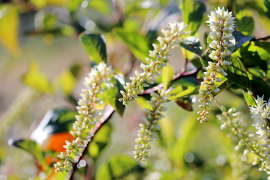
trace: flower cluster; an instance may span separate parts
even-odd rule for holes
[[[200,103],[199,107],[200,109],[198,113],[199,115],[198,119],[201,123],[206,121],[209,113],[209,106],[214,98],[214,94],[220,90],[215,86],[215,83],[221,81],[218,75],[220,74],[226,77],[226,73],[223,69],[222,66],[231,64],[229,60],[228,62],[228,58],[232,52],[230,50],[235,44],[235,40],[232,34],[234,30],[235,25],[234,24],[234,17],[232,17],[232,13],[228,11],[223,8],[218,8],[217,10],[212,12],[209,16],[209,21],[208,21],[211,32],[210,31],[209,38],[212,40],[209,46],[211,48],[211,52],[208,56],[214,61],[208,63],[208,67],[206,67],[206,73],[205,71],[204,76],[199,92],[199,103]]]
[[[121,91],[121,93],[123,97],[121,100],[125,105],[143,91],[144,83],[147,81],[152,80],[155,76],[162,68],[167,62],[170,50],[174,48],[185,33],[184,31],[185,27],[183,23],[170,23],[167,28],[161,30],[161,34],[162,35],[157,38],[157,43],[153,44],[153,50],[149,51],[149,58],[147,58],[147,60],[148,64],[141,64],[140,66],[142,70],[140,73],[136,71],[134,76],[130,78],[131,81],[126,83],[124,87],[125,91]]]
[[[143,161],[144,160],[149,156],[151,145],[150,146],[152,136],[152,132],[156,125],[157,125],[157,121],[162,117],[162,112],[164,111],[164,107],[162,105],[166,100],[165,96],[155,93],[152,94],[151,103],[152,107],[151,110],[147,110],[146,113],[146,121],[138,126],[141,128],[139,129],[137,137],[135,141],[134,155],[136,159]]]
[[[235,148],[235,149],[240,151],[244,154],[243,155],[241,159],[245,161],[248,160],[248,161],[252,161],[252,165],[258,165],[260,171],[265,171],[269,176],[268,178],[270,178],[270,156],[269,144],[264,144],[258,136],[245,126],[243,125],[245,124],[239,112],[232,108],[226,112],[225,108],[222,108],[222,115],[218,116],[218,118],[222,121],[222,125],[221,127],[222,129],[226,128],[230,131],[232,136],[238,144]],[[248,158],[251,153],[253,155],[251,160]],[[256,108],[256,107],[252,107],[253,108],[257,109]],[[257,107],[259,109],[261,107]]]
[[[84,150],[87,145],[91,135],[91,128],[95,125],[99,118],[100,110],[97,110],[97,106],[103,102],[98,98],[98,94],[102,91],[102,84],[109,84],[109,81],[113,74],[112,69],[105,64],[101,63],[95,67],[89,74],[85,79],[85,83],[86,89],[82,90],[80,99],[79,99],[77,108],[78,114],[72,128],[71,133],[75,139],[69,143],[67,140],[65,147],[66,151],[59,154],[60,161],[55,164],[56,171],[68,171],[72,168],[72,164],[78,162],[80,157]]]
[[[256,105],[250,107],[250,111],[253,119],[253,126],[255,127],[256,131],[256,136],[259,138],[261,138],[261,142],[265,144],[270,144],[270,106],[270,102],[268,101],[269,102],[264,101],[263,97],[259,97],[254,101],[256,101]]]

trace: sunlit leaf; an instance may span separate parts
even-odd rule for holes
[[[137,104],[142,108],[145,109],[152,110],[153,107],[152,106],[149,100],[148,102],[145,98],[141,97],[138,97],[135,99]]]
[[[2,5],[1,7],[0,5],[0,41],[5,47],[9,49],[10,52],[16,55],[17,55],[19,50],[18,39],[18,29],[19,21],[17,9],[13,6],[6,5]]]
[[[175,141],[175,136],[174,132],[175,128],[171,118],[165,117],[161,119],[158,122],[161,129],[160,132],[161,130],[161,134],[160,138],[161,136],[162,145],[164,145],[168,147],[172,145]]]
[[[146,37],[136,32],[128,32],[121,29],[117,29],[119,30],[116,30],[116,34],[126,45],[129,49],[134,55],[137,58],[141,61],[145,63],[147,63],[146,61],[146,57],[148,57],[149,44],[148,43]]]
[[[101,95],[101,99],[107,104],[111,105],[120,115],[123,115],[125,108],[125,107],[122,102],[119,101],[120,98],[122,98],[120,91],[124,89],[123,86],[118,79],[114,78],[116,79],[111,80],[111,84],[114,86],[106,87],[105,89]]]
[[[53,88],[51,83],[49,82],[47,78],[44,74],[40,72],[38,65],[33,63],[34,64],[31,64],[28,71],[22,77],[22,82],[26,85],[32,88],[37,91],[41,92],[42,93],[49,93],[53,92]]]
[[[42,8],[46,6],[47,3],[46,0],[30,0],[31,3],[38,8]]]
[[[70,71],[66,71],[62,73],[59,77],[57,83],[57,85],[59,85],[62,91],[67,95],[73,94],[72,93],[74,89],[76,84],[76,80],[72,73]]]
[[[248,92],[243,91],[244,98],[248,106],[255,106],[256,104],[256,102],[251,92],[248,91]]]
[[[102,14],[107,15],[111,13],[112,12],[111,1],[105,0],[99,0],[97,1],[90,1],[89,3],[89,7],[90,7],[96,11],[100,12]]]
[[[184,23],[187,24],[188,28],[188,30],[190,30],[192,35],[193,34],[196,33],[202,23],[204,12],[205,14],[206,8],[203,2],[195,0],[182,0],[182,2],[180,6],[181,11],[182,9]]]
[[[106,45],[104,40],[100,34],[89,34],[83,33],[80,37],[81,42],[83,45],[83,46],[88,54],[89,57],[91,61],[96,62],[94,63],[99,63],[103,61],[107,62],[107,52]]]
[[[168,64],[167,66],[163,67],[162,72],[162,80],[163,88],[166,89],[168,88],[170,83],[173,79],[174,73],[174,71],[171,65]]]
[[[180,98],[191,94],[195,92],[198,86],[196,81],[194,79],[190,78],[182,78],[178,80],[177,80],[172,83],[172,89],[169,93],[169,99],[172,100],[176,100]]]

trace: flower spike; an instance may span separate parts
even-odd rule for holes
[[[199,115],[198,120],[201,122],[205,122],[208,118],[210,105],[213,100],[215,93],[219,92],[219,88],[216,87],[215,83],[222,81],[218,76],[218,74],[225,76],[228,74],[223,70],[222,66],[230,65],[231,63],[228,58],[231,54],[231,48],[235,45],[235,41],[234,37],[232,33],[235,27],[234,22],[234,17],[232,17],[232,13],[220,7],[210,13],[208,23],[209,23],[210,31],[209,35],[211,42],[209,45],[211,52],[209,56],[214,62],[208,62],[208,66],[205,68],[206,72],[204,73],[204,77],[200,87],[199,94],[199,104],[200,102],[198,114]]]
[[[143,91],[144,83],[153,79],[153,77],[159,73],[164,65],[166,65],[168,58],[170,50],[174,48],[185,33],[184,31],[186,26],[182,23],[170,23],[167,28],[161,30],[161,34],[162,35],[157,38],[157,43],[153,44],[154,49],[151,51],[149,51],[149,58],[147,58],[148,64],[141,64],[140,66],[142,70],[140,73],[136,71],[134,76],[130,78],[130,82],[126,83],[124,87],[125,91],[121,91],[121,93],[123,97],[121,100],[125,106],[128,102],[134,99],[137,95]]]
[[[85,83],[86,88],[81,92],[81,96],[79,100],[77,108],[78,114],[72,128],[71,133],[75,139],[71,142],[67,141],[65,147],[66,151],[59,154],[60,161],[55,164],[56,171],[68,171],[72,169],[72,165],[78,162],[80,157],[87,145],[89,141],[91,134],[91,130],[99,119],[99,114],[100,110],[97,110],[96,106],[103,102],[98,98],[98,94],[103,90],[102,84],[109,85],[109,81],[113,73],[111,68],[104,63],[101,63],[95,67],[89,74],[85,79],[84,83]]]

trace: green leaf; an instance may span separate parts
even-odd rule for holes
[[[37,91],[41,92],[42,93],[51,93],[53,92],[53,88],[51,83],[50,83],[45,75],[40,72],[38,65],[33,63],[34,64],[31,64],[28,71],[22,77],[22,82],[26,85],[32,88]]]
[[[118,29],[115,31],[117,36],[124,42],[129,49],[134,55],[137,58],[144,63],[148,63],[146,60],[147,56],[148,58],[149,45],[146,37],[136,32],[128,32],[122,29]]]
[[[172,118],[166,117],[159,119],[158,123],[160,127],[159,140],[160,138],[160,144],[165,147],[169,147],[168,148],[175,143],[176,138],[175,135],[175,124],[173,122]]]
[[[169,93],[169,99],[172,100],[176,100],[183,97],[191,94],[195,92],[198,86],[197,82],[192,78],[182,78],[173,82],[171,87],[173,88]]]
[[[112,6],[111,1],[105,0],[99,0],[97,1],[90,1],[89,3],[89,7],[90,7],[94,10],[99,12],[104,15],[110,15],[113,9]]]
[[[247,92],[243,91],[244,98],[248,106],[255,106],[256,104],[256,102],[252,94],[252,92],[248,91]]]
[[[240,50],[240,58],[243,62],[246,67],[259,67],[263,70],[266,71],[267,69],[267,61],[269,60],[270,56],[270,52],[269,47],[270,49],[270,43],[268,42],[252,42],[245,44]]]
[[[99,63],[103,61],[106,62],[107,60],[107,53],[106,46],[105,42],[103,38],[100,34],[90,34],[84,33],[80,36],[80,40],[90,59],[92,61],[96,63]]]
[[[235,84],[240,87],[244,88],[249,86],[249,80],[250,78],[248,73],[241,59],[240,51],[235,51],[231,56],[231,60],[232,64],[226,68],[225,68],[228,75],[227,76],[228,79]]]
[[[15,5],[1,5],[0,8],[0,42],[12,53],[16,55],[18,55],[19,52],[18,33],[19,20],[18,11]]]
[[[43,167],[48,168],[48,166],[45,161],[45,160],[41,147],[35,141],[28,139],[20,139],[16,140],[9,140],[9,145],[16,147],[25,151],[31,154],[39,163],[43,165]]]
[[[141,97],[138,97],[135,99],[137,104],[142,108],[145,109],[152,110],[153,107],[152,106],[149,100],[148,102],[145,98]]]
[[[252,34],[254,30],[255,24],[254,19],[250,16],[243,16],[245,17],[241,17],[240,19],[237,19],[237,27],[240,32],[244,35],[252,35]]]
[[[174,72],[174,71],[171,65],[167,64],[167,66],[163,67],[162,72],[162,80],[163,88],[166,90],[169,86],[170,82],[173,80]]]
[[[115,79],[111,80],[111,84],[114,86],[106,87],[105,89],[100,96],[101,98],[105,103],[110,105],[122,116],[124,112],[125,108],[125,107],[122,102],[121,102],[118,100],[122,98],[122,94],[119,92],[122,90],[124,90],[123,86],[117,78],[113,78]]]
[[[34,141],[29,139],[21,139],[17,140],[10,140],[9,143],[10,145],[21,149],[35,156],[36,157],[38,157],[38,159],[43,158],[41,151],[41,147]]]
[[[189,37],[181,41],[180,44],[182,47],[198,55],[199,56],[203,55],[202,54],[202,47],[200,42],[198,38],[192,36],[190,37]]]
[[[64,72],[59,76],[57,81],[57,85],[59,85],[62,91],[67,95],[73,94],[72,93],[74,89],[76,84],[76,80],[72,73],[70,71],[66,71]]]
[[[181,11],[182,9],[184,23],[189,27],[187,29],[191,31],[191,35],[192,34],[196,33],[200,26],[202,22],[203,18],[203,14],[205,13],[206,9],[205,5],[203,2],[195,0],[182,0],[182,2],[180,6]]]
[[[269,19],[270,17],[270,0],[264,0],[265,10],[266,8],[266,14],[268,17]]]
[[[89,156],[95,160],[99,157],[101,153],[107,145],[108,145],[111,138],[112,129],[112,125],[110,123],[106,123],[95,136],[93,140],[90,144],[88,148]]]
[[[113,156],[107,161],[103,164],[98,167],[96,177],[97,180],[110,180],[119,179],[123,178],[132,173],[136,173],[136,172],[140,173],[144,171],[144,168],[139,165],[136,161],[128,156],[124,155],[117,155]]]
[[[263,60],[268,61],[270,58],[270,42],[263,42],[255,41],[257,42],[252,42],[249,47],[248,50],[253,53],[257,53],[260,57]]]

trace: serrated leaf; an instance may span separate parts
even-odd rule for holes
[[[95,136],[93,140],[90,144],[88,148],[89,156],[95,160],[99,157],[101,153],[107,145],[108,145],[111,138],[112,129],[112,125],[110,123],[106,123]]]
[[[163,88],[166,89],[168,88],[170,83],[173,79],[174,73],[174,71],[171,65],[167,64],[167,66],[163,67],[162,72],[162,80]]]
[[[244,98],[246,103],[247,103],[248,106],[256,106],[256,102],[251,92],[249,91],[245,92],[247,91],[243,91]]]
[[[15,6],[9,5],[1,5],[0,8],[0,40],[3,45],[12,53],[15,55],[17,55],[19,50],[18,39],[18,27],[19,23],[18,12]]]
[[[144,170],[144,168],[139,165],[136,161],[128,156],[124,155],[116,155],[114,156],[113,156],[103,164],[98,167],[96,177],[97,180],[111,180],[124,178],[126,176],[136,172],[143,172]]]
[[[117,29],[116,31],[116,35],[124,42],[129,49],[134,55],[137,58],[144,63],[149,63],[147,62],[146,61],[147,56],[148,58],[149,45],[146,37],[136,32],[128,32],[122,29]]]
[[[181,41],[180,44],[182,47],[200,56],[202,55],[202,47],[200,42],[198,38],[192,36],[190,37],[189,37]]]
[[[105,62],[107,61],[107,52],[106,45],[104,40],[100,34],[90,34],[84,33],[80,36],[80,40],[90,59],[92,61],[96,63]]]
[[[191,31],[191,35],[192,34],[196,33],[200,26],[202,22],[204,13],[205,13],[206,9],[205,5],[203,2],[195,0],[182,0],[182,2],[180,6],[181,11],[182,9],[184,23],[189,27],[187,29]]]
[[[40,72],[39,67],[37,64],[33,63],[34,64],[31,64],[28,71],[22,77],[22,82],[26,85],[32,88],[37,91],[41,92],[42,93],[51,93],[53,92],[53,88],[51,83],[50,83],[45,75]]]

